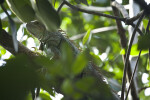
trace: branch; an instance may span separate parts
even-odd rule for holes
[[[135,16],[131,18],[130,19],[127,11],[124,7],[125,6],[123,6],[116,1],[113,1],[111,4],[112,6],[117,8],[122,14],[124,18],[129,18],[126,23],[133,23],[135,21],[141,16],[142,12],[139,13]]]
[[[141,36],[144,35],[142,31],[138,28],[137,27],[137,31]],[[137,26],[133,23],[130,24],[130,25],[135,28]]]
[[[117,20],[116,21],[117,26],[118,34],[120,37],[120,42],[122,43],[120,43],[122,47],[122,48],[126,48],[127,46],[127,39],[125,34],[125,30],[122,25],[121,21]],[[114,7],[112,7],[114,15],[117,16],[119,16],[120,15],[118,10]]]
[[[150,26],[150,17],[148,23],[146,30],[146,34],[150,34],[149,28]],[[148,49],[149,51],[148,55],[149,61],[149,67],[150,65],[150,48]]]
[[[129,18],[129,19],[127,19],[127,22],[125,23],[133,23],[135,21],[141,16],[142,12],[139,13],[135,16],[131,18],[130,18],[129,17],[127,10],[123,7],[125,6],[123,6],[116,1],[113,1],[111,4],[112,6],[117,8],[122,14],[124,18],[127,18]]]
[[[109,5],[109,7],[103,7],[89,6],[77,5],[77,7],[91,11],[104,12],[108,11],[112,11],[112,9]],[[127,9],[129,9],[129,5],[125,5],[123,6]]]
[[[54,8],[55,6],[56,0],[54,2]]]
[[[125,89],[126,77],[126,73],[128,68],[129,58],[130,53],[132,45],[136,32],[137,29],[143,18],[145,14],[145,11],[143,11],[142,15],[140,17],[140,19],[139,19],[137,24],[133,32],[129,45],[126,56],[125,62],[124,71],[122,83],[122,87],[121,96],[121,100],[124,100],[124,93]]]
[[[139,18],[141,16],[142,12],[139,13],[135,16],[131,18],[130,19],[127,11],[124,7],[125,6],[120,5],[118,2],[114,1],[111,3],[112,6],[116,8],[120,11],[124,18],[127,18],[126,22],[125,20],[126,25],[130,25],[135,28],[135,26],[136,26],[133,22]],[[140,35],[144,35],[143,34],[139,28],[137,30]]]
[[[97,12],[98,11],[92,11],[85,9],[72,5],[66,1],[64,1],[65,4],[71,8],[75,10],[80,11],[85,13],[92,14],[105,17],[114,19],[124,21],[125,23],[126,19],[127,18],[122,18],[115,16],[105,14]]]
[[[138,93],[139,93],[144,90],[148,88],[150,88],[150,86],[145,86],[147,87],[144,87],[140,89],[139,89]]]
[[[119,14],[118,10],[121,12],[124,17],[128,18],[129,17],[128,13],[124,7],[115,1],[114,1],[111,3],[114,10],[115,16],[119,16]],[[134,81],[132,81],[131,85],[130,83],[131,90],[131,94],[133,99],[135,100],[139,100],[139,98],[137,94],[136,93],[136,89]],[[126,38],[124,34],[124,36],[122,35],[122,38],[120,35],[120,39],[122,40],[121,46],[124,48],[127,48],[127,39],[124,38]],[[123,29],[121,22],[120,21],[116,21],[117,23],[118,28],[118,32],[119,34],[123,34],[124,33],[125,35],[125,32],[120,30],[122,29],[123,31],[122,27]],[[132,73],[130,64],[128,61],[128,66],[129,66],[127,70],[128,74],[128,76],[129,80],[133,80],[131,78]],[[140,31],[139,27],[137,31],[140,33],[141,32],[140,36],[142,34],[144,34]],[[123,62],[125,62],[125,58],[126,58],[124,54],[123,56]],[[133,23],[134,27],[135,27],[135,26]],[[123,40],[124,39],[126,40]]]
[[[38,56],[36,53],[30,50],[23,45],[19,42],[18,43],[18,52],[16,53],[14,49],[13,43],[12,36],[9,35],[6,31],[2,29],[2,31],[0,35],[0,45],[2,46],[7,50],[14,55],[21,54],[25,54],[32,57]]]
[[[129,87],[127,91],[127,93],[125,99],[126,100],[127,100],[128,94],[131,87],[131,83],[132,84],[135,73],[138,66],[138,64],[141,53],[142,50],[140,50],[137,61],[136,62],[136,63],[133,74],[132,74],[129,84],[130,82]]]
[[[125,9],[125,8],[115,1],[113,3],[112,1],[112,6],[117,8],[122,14],[125,18],[128,18],[126,22],[125,23],[133,26],[134,28],[135,26],[135,25],[132,23],[140,17],[138,16],[141,16],[143,12],[138,14],[138,15],[131,18],[130,19],[128,13]],[[123,75],[122,89],[121,99],[124,100],[124,94],[125,86],[126,80],[125,82],[126,78],[125,79],[127,70],[128,68],[129,70],[129,68],[125,66],[130,66],[129,62],[127,60],[129,56],[130,53],[128,55],[128,52],[127,53],[126,60],[125,61],[124,76]],[[132,40],[131,38],[131,41],[128,49],[129,53],[132,45],[132,44],[134,37],[134,35]],[[137,29],[140,34],[141,35],[143,35],[143,33],[139,30],[137,26],[136,27],[136,29],[134,31],[136,32]],[[137,95],[134,95],[136,93],[131,92],[133,93],[133,98],[137,98],[138,99]],[[130,81],[130,87],[128,88],[130,88],[132,84],[131,83]],[[132,74],[128,72],[128,77],[129,75],[130,74]],[[134,85],[132,87],[133,89],[135,88]],[[132,80],[132,77],[135,75],[133,75],[130,80]],[[127,94],[128,96],[128,91]],[[125,56],[123,57],[125,58]],[[132,90],[134,91],[136,90],[134,90]],[[126,97],[127,99],[127,96]]]
[[[109,27],[105,27],[94,29],[90,32],[93,34],[96,34],[102,32],[109,31],[117,29],[117,27],[115,26],[111,26]],[[76,40],[81,38],[86,34],[84,33],[80,34],[78,34],[69,38],[71,40]]]
[[[126,25],[131,25],[131,26],[134,26],[134,25],[132,21],[134,21],[135,20],[135,18],[121,18],[122,17],[112,16],[112,15],[104,14],[97,11],[89,10],[88,9],[85,9],[81,7],[80,9],[80,6],[75,6],[70,4],[70,3],[67,2],[67,1],[64,1],[64,2],[66,5],[75,10],[80,11],[80,12],[88,13],[88,14],[98,15],[98,16],[103,16],[103,17],[112,18],[113,19],[119,20],[122,21],[127,24]],[[142,34],[142,32],[139,29],[137,29],[138,30],[139,34]],[[137,17],[136,17],[137,18]],[[134,19],[134,20],[133,19]]]
[[[111,5],[119,10],[122,14],[124,18],[129,18],[128,12],[126,10],[123,5],[122,5],[115,1],[114,0],[111,4]]]
[[[59,7],[57,11],[59,13],[61,9],[65,3],[64,1],[66,0],[63,0]]]

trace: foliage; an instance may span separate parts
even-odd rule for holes
[[[56,11],[59,7],[62,1],[63,0],[48,0],[47,2],[51,1],[50,8],[48,12],[44,12],[44,20],[41,13],[36,11],[39,6],[34,8],[32,3],[33,10],[34,10],[38,13],[30,19],[35,19],[40,21],[44,23],[48,30],[55,30],[60,27],[61,29],[65,31],[67,36],[70,37],[75,36],[82,33],[87,33],[81,38],[77,39],[73,42],[77,47],[81,49],[81,53],[80,53],[75,57],[72,49],[65,44],[61,47],[61,51],[62,55],[59,59],[49,58],[51,56],[46,56],[45,52],[37,51],[40,52],[40,56],[36,57],[31,57],[27,55],[22,54],[20,55],[7,57],[7,61],[5,58],[9,52],[0,45],[0,61],[5,61],[6,63],[0,65],[0,100],[32,100],[32,96],[34,89],[39,87],[41,88],[40,93],[38,98],[41,100],[52,100],[52,96],[58,96],[55,94],[59,93],[63,94],[63,100],[109,100],[112,96],[111,92],[110,87],[117,93],[121,91],[122,80],[124,63],[121,56],[125,54],[126,48],[122,49],[119,42],[119,37],[116,30],[112,30],[103,32],[99,32],[95,34],[92,34],[92,29],[103,27],[116,26],[115,20],[92,14],[88,14],[79,12],[65,6],[64,5],[58,15]],[[148,57],[148,49],[150,48],[149,41],[149,34],[140,37],[138,43],[132,46],[130,55],[136,57],[137,57],[139,53],[139,49],[143,49],[141,58],[139,64],[138,74],[140,87],[150,87],[150,77],[149,75],[146,83],[141,81],[143,73],[149,74],[150,69]],[[40,43],[37,38],[31,35],[25,28],[25,24],[18,20],[18,14],[12,13],[5,1],[4,5],[11,16],[12,19],[17,19],[17,20],[14,20],[16,25],[17,31],[18,40],[25,46],[26,46],[33,51],[36,52],[39,47]],[[80,78],[84,72],[88,67],[87,65],[91,62],[98,66],[97,70],[105,77],[107,84],[97,81],[97,77],[93,77],[91,72],[90,75]],[[94,6],[105,7],[110,5],[108,0],[68,0],[70,4],[76,5],[80,4],[86,6],[90,5]],[[2,23],[2,28],[6,30],[11,34],[9,24],[7,17],[2,9],[0,8],[1,21],[0,24],[0,35],[1,33],[1,25]],[[146,100],[150,97],[145,95],[144,90],[139,93],[140,99]],[[148,20],[146,19],[143,21],[145,29],[146,28]],[[102,13],[112,15],[112,11],[106,11]],[[127,5],[128,0],[122,2]],[[32,46],[28,46],[32,39]],[[38,3],[43,7],[42,3]],[[50,15],[49,19],[45,19]],[[52,10],[52,16],[50,13]],[[52,26],[49,29],[48,26]],[[40,16],[39,18],[35,16]]]
[[[88,44],[90,41],[92,36],[90,35],[92,35],[91,30],[92,29],[89,29],[83,38],[83,42],[82,40],[83,45]]]

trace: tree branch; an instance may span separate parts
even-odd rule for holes
[[[112,11],[112,9],[109,5],[109,7],[103,7],[89,6],[78,5],[76,6],[83,9],[87,9],[87,10],[101,12]],[[127,9],[129,9],[129,5],[125,5],[123,6]]]
[[[109,31],[117,29],[117,27],[115,26],[111,26],[109,27],[103,27],[91,30],[92,35],[93,34],[97,34],[97,33]],[[86,34],[84,33],[80,34],[78,34],[69,38],[71,40],[76,40],[81,38]]]
[[[127,100],[127,99],[129,92],[129,91],[131,87],[132,81],[133,83],[133,78],[135,74],[136,70],[137,69],[139,60],[141,53],[142,50],[140,50],[137,61],[136,60],[136,64],[133,72],[129,83],[130,83],[129,86],[128,91],[127,89],[127,93],[125,99],[126,100]]]
[[[78,11],[90,14],[101,16],[114,19],[119,20],[124,22],[125,24],[130,25],[134,27],[135,26],[132,21],[136,20],[135,19],[135,17],[137,18],[139,16],[137,16],[133,17],[134,18],[130,18],[126,17],[128,18],[123,18],[119,17],[106,14],[101,13],[97,11],[86,9],[85,9],[80,6],[75,6],[70,4],[69,2],[65,1],[64,2],[65,4],[71,8]],[[138,34],[142,34],[142,33],[138,28],[137,31],[140,33]],[[141,14],[140,13],[140,15],[141,15]],[[133,19],[134,19],[134,20],[133,20]]]
[[[0,35],[0,45],[2,46],[7,50],[14,55],[21,54],[25,54],[32,57],[37,56],[38,56],[36,53],[30,50],[19,42],[18,43],[18,52],[15,52],[13,44],[12,36],[9,35],[6,31],[2,29],[2,31]]]
[[[139,93],[144,90],[148,88],[150,88],[150,86],[147,86],[140,88],[138,92]]]
[[[59,7],[57,11],[59,13],[61,9],[65,3],[64,1],[66,0],[63,0]]]
[[[130,25],[135,28],[135,26],[136,26],[133,22],[139,18],[141,16],[142,12],[139,13],[135,16],[131,18],[130,19],[127,11],[124,7],[125,6],[120,5],[118,2],[114,1],[111,3],[112,6],[116,8],[120,11],[124,18],[126,18],[128,19],[124,22],[128,25]],[[139,28],[137,28],[138,33],[141,35],[143,35],[143,34]]]
[[[85,9],[72,5],[66,1],[64,1],[65,4],[71,8],[75,10],[80,11],[85,13],[92,14],[105,17],[114,19],[124,21],[125,23],[126,19],[127,18],[122,18],[115,16],[105,14],[97,12],[98,11],[93,11]]]
[[[119,16],[119,14],[118,10],[121,12],[124,17],[128,17],[129,16],[127,10],[126,12],[125,8],[115,1],[114,1],[110,4],[112,4],[114,11],[115,16]],[[130,84],[131,88],[131,93],[133,100],[139,100],[139,98],[137,94],[135,93],[137,93],[136,90],[135,84],[134,81]],[[120,31],[122,30],[120,29],[124,30],[121,28],[123,28],[121,22],[120,21],[116,21],[117,23],[118,28],[118,32],[119,34],[123,34],[123,32],[125,34],[124,31]],[[124,34],[124,37],[123,35],[119,37],[121,38],[120,39],[124,42],[121,43],[122,47],[127,48],[127,40],[125,39],[124,41],[124,38],[126,38]],[[129,66],[127,70],[129,80],[131,80],[131,77],[132,73],[130,63],[128,63],[128,67]],[[126,58],[124,54],[123,56],[123,60],[125,63],[125,58]]]
[[[121,100],[124,100],[124,93],[125,89],[126,77],[126,73],[128,68],[129,58],[130,53],[132,45],[134,39],[135,33],[136,35],[136,31],[143,18],[145,14],[145,11],[143,11],[143,13],[140,17],[140,19],[139,19],[137,24],[133,32],[129,45],[126,56],[125,62],[124,71],[122,83],[122,87],[121,96]]]
[[[122,25],[121,21],[117,20],[116,21],[117,26],[118,34],[120,37],[120,42],[122,43],[120,43],[122,47],[122,48],[126,48],[127,46],[127,39],[125,35],[125,30]],[[119,13],[117,9],[113,7],[111,8],[113,8],[113,12],[115,16],[119,16]]]

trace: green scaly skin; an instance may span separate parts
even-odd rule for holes
[[[78,48],[73,45],[70,41],[71,40],[66,39],[60,32],[50,32],[46,30],[45,26],[41,23],[37,21],[33,21],[28,23],[27,24],[26,26],[28,31],[33,35],[41,41],[39,42],[45,43],[47,48],[47,49],[51,49],[51,51],[55,54],[60,56],[60,50],[61,52],[60,47],[62,45],[59,45],[63,42],[67,42],[67,44],[69,44],[73,50],[75,55],[76,56],[79,52]]]

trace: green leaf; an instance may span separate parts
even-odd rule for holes
[[[103,64],[102,63],[102,62],[99,56],[99,55],[94,54],[93,52],[90,52],[90,54],[94,63],[97,65]]]
[[[1,17],[0,19],[0,34],[1,36],[2,28]]]
[[[72,49],[71,50],[70,45],[69,47],[67,43],[63,43],[65,44],[62,44],[61,51],[62,52],[61,59],[62,72],[60,73],[64,73],[68,78],[69,75],[69,78],[71,74],[72,76],[71,70],[71,66],[73,63],[75,58],[74,57]]]
[[[30,0],[34,9],[36,13],[36,16],[38,19],[39,20],[45,25],[47,30],[53,32],[55,32],[59,29],[61,22],[58,14],[52,5],[48,0]]]
[[[39,56],[34,59],[35,63],[36,63],[40,66],[42,66],[46,68],[50,68],[50,66],[53,66],[53,61],[48,58],[48,57],[43,56]]]
[[[70,45],[69,47],[67,43],[63,43],[61,48],[62,54],[62,59],[64,62],[65,63],[68,65],[69,64],[70,65],[72,63],[73,59],[73,52],[71,48],[70,49]]]
[[[36,67],[35,64],[31,63],[32,62],[31,58],[30,58],[25,55],[18,55],[14,58],[7,60],[7,63],[2,67],[0,67],[0,81],[1,79],[0,86],[0,91],[1,97],[0,95],[0,100],[25,100],[22,98],[24,98],[28,95],[28,91],[29,91],[34,88],[38,86],[39,86],[39,79],[38,74],[35,70]],[[5,96],[8,95],[7,97]],[[34,66],[34,68],[32,67]]]
[[[138,44],[134,44],[134,46],[133,44],[131,50],[130,55],[134,56],[138,56],[140,51],[138,48]],[[144,55],[148,53],[148,50],[142,50],[141,55]]]
[[[32,100],[32,94],[30,92],[25,99],[26,100]]]
[[[42,91],[41,91],[39,95],[40,100],[53,100],[50,98],[50,94],[48,92]]]
[[[0,52],[3,56],[6,52],[6,50],[5,49],[0,49],[2,51]]]
[[[77,74],[81,73],[84,68],[85,68],[88,61],[85,55],[86,54],[82,54],[78,55],[78,56],[73,64],[72,69],[73,74],[77,75]]]
[[[72,83],[71,80],[68,79],[64,80],[64,81],[62,85],[62,89],[65,94],[72,94],[74,90],[73,89]]]
[[[148,21],[147,19],[143,19],[143,25],[145,29],[146,29]]]
[[[150,71],[150,63],[148,58],[147,61],[147,66],[146,67],[147,71]]]
[[[138,45],[138,49],[143,49],[141,50],[146,49],[150,48],[150,34],[146,34],[146,35],[139,37]]]
[[[6,52],[6,48],[5,50],[1,45],[0,47],[0,58],[3,54],[4,56]]]
[[[121,55],[125,55],[125,49],[123,48],[120,52]]]
[[[91,29],[89,29],[83,38],[82,42],[83,44],[84,45],[89,43],[91,39],[92,36]]]
[[[87,93],[89,91],[87,90],[92,90],[92,86],[93,86],[95,81],[93,77],[84,77],[84,78],[76,82],[76,85],[77,89],[78,89],[83,92]],[[88,84],[87,85],[87,83],[88,83]]]
[[[17,17],[23,22],[27,23],[28,22],[35,20],[35,13],[32,7],[31,8],[30,0],[6,0],[7,3],[9,7],[16,16]]]

